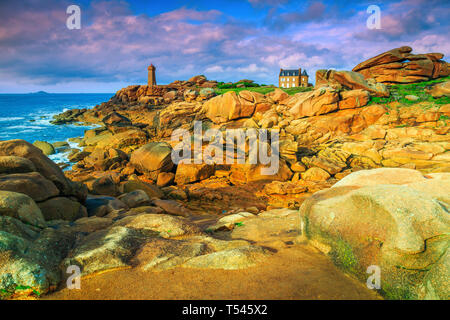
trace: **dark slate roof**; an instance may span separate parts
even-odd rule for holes
[[[303,76],[308,76],[307,72],[305,71],[307,70],[303,70],[302,75]]]
[[[298,69],[296,70],[284,70],[280,71],[280,76],[299,76],[299,71]]]

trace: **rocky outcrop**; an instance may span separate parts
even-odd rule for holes
[[[58,196],[60,192],[54,183],[44,178],[40,173],[36,172],[29,173],[17,174],[12,174],[0,176],[0,190],[19,192],[27,195],[31,197],[34,201],[39,202]]]
[[[435,84],[430,90],[429,88],[428,93],[432,95],[435,98],[446,97],[450,97],[450,81],[444,81],[446,82]]]
[[[159,173],[164,172],[168,172],[172,169],[174,165],[172,161],[171,156],[172,149],[170,145],[166,143],[161,143],[153,142],[143,146],[132,153],[130,160],[131,165],[135,167],[138,171],[149,175],[152,179],[156,181]]]
[[[56,115],[53,116],[53,120],[49,122],[56,125],[70,124],[79,121],[78,118],[84,114],[87,110],[88,109],[72,109],[64,112],[60,114]]]
[[[0,215],[11,216],[33,225],[44,226],[43,220],[63,219],[72,221],[87,216],[87,211],[83,204],[86,198],[87,190],[85,186],[71,181],[65,177],[60,168],[43,154],[40,149],[22,140],[0,141],[0,154],[11,154],[11,156],[2,156],[3,161],[2,174],[0,174],[0,200],[3,204],[0,210]]]
[[[385,85],[381,84],[369,79],[365,79],[360,73],[349,71],[323,70],[318,70],[316,73],[316,83],[315,88],[319,88],[325,86],[330,86],[336,89],[342,89],[359,90],[357,89],[368,91],[371,95],[379,97],[387,97],[390,95],[389,91]]]
[[[107,149],[105,150],[101,148],[95,148],[93,152],[88,155],[88,156],[83,158],[83,164],[87,167],[92,167],[94,170],[105,171],[115,166],[119,166],[124,164],[127,162],[128,158],[127,154],[122,151],[118,149]]]
[[[353,71],[361,73],[366,79],[373,78],[378,82],[385,83],[411,83],[430,80],[450,75],[450,69],[447,62],[440,60],[445,56],[440,53],[416,54],[411,54],[412,48],[407,46],[403,46],[383,53],[367,60],[354,67]]]
[[[27,142],[23,140],[11,140],[0,142],[0,156],[14,156],[27,159],[32,162],[37,171],[45,178],[52,182],[58,189],[61,194],[67,196],[80,196],[76,189],[80,187],[75,185],[71,181],[67,179],[61,169],[56,164],[43,154],[41,150]],[[82,196],[79,200],[83,201]]]
[[[199,181],[204,180],[210,177],[214,174],[214,165],[204,164],[178,164],[175,176],[175,183],[180,184],[186,184]]]
[[[36,141],[32,144],[35,146],[39,148],[46,156],[51,155],[55,153],[55,149],[52,144],[49,143],[45,141]]]
[[[324,87],[310,92],[300,93],[296,94],[291,98],[282,102],[289,108],[289,112],[293,117],[295,119],[320,115],[329,113],[338,109],[339,93],[335,90],[331,88]]]
[[[7,191],[0,191],[0,217],[5,216],[12,217],[34,226],[41,227],[45,226],[45,221],[41,211],[34,201],[29,197],[25,194]]]
[[[34,166],[33,162],[25,158],[14,156],[0,156],[0,174],[8,173],[12,174],[17,173],[24,173],[35,172],[36,170],[35,166]]]
[[[358,172],[348,176],[330,189],[319,192],[305,201],[300,210],[303,221],[303,232],[313,244],[332,257],[333,261],[344,270],[366,282],[367,276],[366,270],[370,266],[379,266],[382,276],[381,289],[386,297],[396,299],[414,299],[428,297],[447,300],[449,289],[444,268],[440,273],[433,266],[448,263],[442,260],[450,244],[448,237],[450,226],[447,210],[449,203],[442,203],[430,194],[424,194],[414,189],[413,185],[401,185],[408,182],[415,181],[434,183],[433,179],[427,179],[417,172],[405,169],[378,169],[373,171]],[[445,190],[450,187],[447,180],[438,181]],[[435,271],[427,277],[429,270]]]
[[[36,229],[19,221],[14,218],[6,216],[0,216],[0,240],[2,244],[0,247],[0,298],[6,298],[17,297],[25,295],[33,295],[38,297],[43,294],[56,288],[62,279],[59,267],[61,261],[67,254],[75,242],[76,234],[65,228],[57,230],[50,228],[40,229]]]
[[[255,93],[247,93],[243,91],[238,94],[236,94],[233,90],[222,95],[209,100],[204,105],[204,109],[208,118],[216,123],[223,123],[232,120],[249,117],[253,115],[256,106],[255,101],[256,99],[261,97]]]

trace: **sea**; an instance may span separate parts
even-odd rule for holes
[[[37,140],[46,141],[50,143],[62,141],[66,141],[70,138],[83,136],[85,131],[94,127],[92,126],[81,126],[73,124],[63,125],[54,125],[50,123],[54,115],[61,113],[70,109],[92,108],[96,105],[109,100],[115,94],[61,94],[39,93],[32,93],[30,94],[0,94],[0,140],[22,139],[32,143]],[[57,163],[69,163],[67,157],[69,153],[61,151],[48,157]],[[71,147],[76,148],[76,144],[69,142]]]

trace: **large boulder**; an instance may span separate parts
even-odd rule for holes
[[[223,123],[241,118],[251,117],[255,110],[255,100],[253,94],[249,93],[253,100],[249,102],[248,98],[249,94],[243,91],[238,95],[233,90],[222,95],[213,98],[209,100],[204,104],[204,108],[207,117],[211,120],[216,123]]]
[[[389,299],[413,299],[434,296],[434,292],[449,292],[446,273],[435,272],[428,276],[429,269],[436,270],[434,266],[449,263],[440,261],[450,244],[450,219],[445,205],[429,194],[418,191],[408,186],[382,183],[395,180],[395,175],[381,179],[374,183],[367,182],[372,178],[366,174],[364,183],[346,183],[316,193],[304,202],[300,210],[303,222],[303,234],[317,247],[329,255],[338,266],[365,282],[368,276],[366,271],[369,266],[378,266],[381,270],[381,292]],[[407,182],[408,177],[404,175],[398,178]],[[347,181],[352,181],[352,173]]]
[[[117,113],[118,112],[113,112],[108,115],[102,119],[102,121],[107,128],[111,130],[112,129],[114,129],[114,127],[128,127],[132,125],[132,123],[129,119],[124,116]]]
[[[367,105],[370,99],[370,95],[368,91],[361,89],[356,89],[358,90],[353,90],[345,91],[341,92],[341,99],[339,102],[339,109],[345,109],[356,108],[361,107]]]
[[[175,178],[175,174],[171,172],[162,172],[158,175],[157,180],[157,186],[162,188],[168,186],[173,183]]]
[[[123,202],[130,208],[134,208],[149,205],[151,202],[150,198],[145,191],[141,190],[136,190],[131,192],[123,194],[117,198]]]
[[[301,174],[302,179],[309,181],[325,181],[330,178],[330,174],[326,171],[325,170],[318,167],[312,167],[307,170]]]
[[[288,94],[284,91],[278,88],[275,89],[275,90],[265,95],[274,102],[276,103],[280,103],[280,102],[289,98],[289,94]]]
[[[36,171],[36,168],[33,163],[29,160],[25,158],[14,156],[0,156],[0,174],[4,174],[25,173],[32,172]]]
[[[109,149],[105,150],[103,149],[97,148],[85,158],[84,157],[84,162],[86,166],[93,167],[95,170],[104,171],[108,170],[113,165],[122,163],[128,160],[127,154],[122,151],[118,149]]]
[[[426,179],[423,174],[416,170],[404,168],[379,168],[377,169],[357,171],[345,177],[335,184],[332,188],[345,187],[359,187],[383,184],[396,184],[400,185],[409,183],[425,181]]]
[[[128,130],[124,131],[111,135],[107,135],[96,137],[95,145],[99,148],[103,149],[107,149],[111,148],[116,149],[120,149],[126,152],[133,150],[138,146],[144,145],[148,140],[146,132],[137,128],[133,128]]]
[[[120,226],[116,226],[109,229],[97,231],[88,235],[82,241],[75,249],[71,251],[69,255],[62,264],[65,266],[75,265],[81,268],[82,276],[90,274],[129,266],[129,262],[145,240],[145,236],[140,232],[134,229],[127,228]]]
[[[337,89],[346,89],[351,90],[362,89],[369,92],[372,95],[379,97],[388,97],[390,93],[386,86],[380,83],[376,83],[372,80],[366,80],[362,74],[356,72],[348,71],[324,70],[318,70],[316,73],[316,83],[315,87],[318,88],[325,86],[330,86]]]
[[[154,271],[167,270],[179,266],[189,268],[214,269],[240,269],[253,266],[260,262],[265,258],[270,255],[269,251],[257,246],[251,246],[249,242],[245,240],[234,240],[228,241],[216,239],[205,235],[191,236],[185,237],[181,240],[155,238],[145,243],[133,260],[133,265],[144,271]]]
[[[373,78],[378,82],[383,83],[411,83],[444,77],[450,75],[450,69],[447,63],[441,60],[445,55],[439,53],[417,54],[411,54],[412,48],[406,46],[394,49],[383,53],[367,60],[357,65],[353,70],[362,74],[366,79]]]
[[[129,180],[122,184],[120,188],[121,192],[123,193],[127,193],[132,192],[137,190],[141,190],[145,192],[148,196],[150,198],[159,198],[163,197],[164,193],[160,190],[158,186],[151,184],[136,179],[134,180]]]
[[[430,178],[432,179],[417,180],[419,181],[409,183],[405,185],[417,191],[430,196],[442,202],[447,204],[450,209],[450,178],[445,179],[439,178]],[[443,173],[443,175],[450,177],[450,173]]]
[[[23,140],[11,140],[0,142],[0,156],[15,156],[25,158],[31,161],[34,165],[37,171],[48,180],[52,181],[61,192],[63,195],[72,195],[74,191],[73,186],[65,176],[61,169],[52,161],[42,153],[40,149]]]
[[[162,172],[170,172],[174,165],[171,158],[172,148],[168,143],[162,142],[151,142],[134,151],[131,156],[130,162],[138,171],[149,175],[152,179],[156,181],[158,174]]]
[[[41,295],[55,289],[62,279],[62,273],[59,267],[61,260],[65,257],[75,241],[76,234],[67,229],[61,230],[55,230],[48,227],[39,233],[35,232],[28,226],[13,218],[0,216],[0,298],[16,298],[21,296],[32,295],[39,297]]]
[[[338,109],[339,93],[332,88],[328,87],[324,87],[313,91],[300,93],[295,94],[292,98],[283,101],[283,104],[287,105],[289,109],[289,114],[293,116],[296,119],[305,117],[309,117],[329,113]]]
[[[363,69],[369,68],[377,65],[403,61],[405,60],[407,56],[412,50],[412,48],[408,46],[405,46],[398,48],[387,51],[365,61],[360,63],[351,70],[357,72]]]
[[[277,241],[281,238],[285,239],[289,237],[295,238],[301,235],[301,222],[298,210],[282,209],[272,209],[274,210],[265,211],[256,216],[252,215],[249,215],[245,218],[235,222],[243,222],[236,225],[231,233],[231,239],[244,239],[257,242],[270,242]]]
[[[446,97],[450,97],[450,81],[444,81],[446,82],[439,83],[433,86],[428,92],[430,94],[435,98],[438,98],[446,96]]]
[[[38,203],[38,207],[40,208],[43,215],[46,220],[63,220],[74,221],[81,218],[89,216],[88,215],[86,208],[78,202],[65,197],[56,197],[40,203]]]
[[[53,145],[45,141],[36,141],[32,144],[41,150],[44,154],[45,155],[51,155],[56,153],[55,149]]]
[[[165,214],[154,214],[144,213],[142,214],[128,216],[116,222],[113,226],[120,226],[142,231],[149,231],[158,233],[161,237],[166,238],[200,234],[202,233],[200,228],[181,217],[177,217]]]
[[[99,195],[116,196],[120,193],[119,190],[119,186],[111,175],[106,174],[106,175],[101,176],[98,178],[85,182],[88,189],[91,194]]]
[[[244,184],[249,182],[266,181],[284,181],[289,180],[293,177],[293,173],[290,169],[285,160],[280,159],[278,168],[274,174],[263,174],[265,169],[266,171],[269,167],[269,165],[257,164],[235,164],[231,166],[231,170],[230,181],[235,184]]]
[[[8,191],[0,191],[0,216],[9,216],[20,220],[23,222],[39,227],[45,227],[45,221],[41,211],[34,201],[28,196],[24,194]]]
[[[177,167],[175,178],[175,184],[181,185],[199,181],[204,180],[214,175],[214,165],[204,164],[188,164],[181,163]]]
[[[0,176],[0,190],[10,191],[17,192],[25,194],[29,196],[35,201],[43,201],[53,197],[58,196],[60,192],[54,183],[44,178],[40,173],[36,172],[29,173],[12,174]]]
[[[171,269],[180,265],[192,258],[209,252],[207,245],[205,243],[180,240],[176,241],[168,239],[155,238],[144,244],[142,248],[133,259],[133,264],[138,266],[138,268],[144,271],[158,271]]]

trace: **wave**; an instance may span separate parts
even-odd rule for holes
[[[68,151],[58,152],[54,154],[48,156],[49,158],[50,159],[57,164],[64,163],[68,165],[68,167],[64,168],[63,171],[70,170],[71,170],[72,166],[72,164],[69,160],[68,157],[70,154],[70,150]]]
[[[8,130],[15,130],[19,129],[30,130],[34,131],[37,130],[41,130],[45,129],[45,127],[33,125],[14,125],[16,126],[11,126],[3,127],[3,129]]]
[[[20,117],[0,117],[0,122],[15,121],[19,120],[23,120],[26,118]]]

